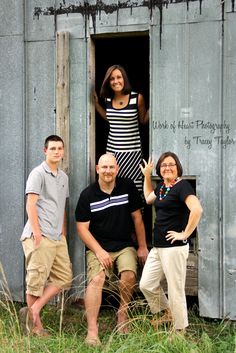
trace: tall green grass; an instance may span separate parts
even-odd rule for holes
[[[59,306],[53,305],[47,305],[42,312],[42,320],[45,327],[51,332],[51,337],[47,338],[42,338],[25,336],[21,333],[18,315],[19,309],[24,305],[13,302],[6,284],[6,278],[2,276],[0,292],[0,353],[82,353],[93,352],[116,353],[236,353],[236,342],[235,323],[229,321],[204,319],[199,317],[196,305],[189,312],[189,318],[190,324],[184,336],[174,334],[170,328],[163,326],[156,330],[150,323],[152,316],[145,302],[142,298],[137,298],[130,304],[129,311],[129,320],[128,322],[130,333],[126,335],[118,333],[116,325],[116,310],[113,299],[109,304],[102,306],[99,318],[99,332],[102,343],[102,347],[96,348],[87,347],[84,342],[86,334],[86,321],[83,307],[77,303],[65,303],[63,296]]]
[[[48,328],[52,335],[50,338],[27,337],[22,335],[19,328],[19,323],[17,313],[21,306],[20,304],[2,300],[0,303],[0,352],[9,353],[17,352],[21,353],[26,352],[53,352],[58,353],[63,352],[70,353],[75,352],[82,353],[91,352],[142,353],[147,353],[151,352],[160,353],[224,353],[236,353],[236,342],[235,327],[233,323],[229,322],[206,320],[197,316],[194,310],[189,312],[190,325],[185,336],[175,335],[171,330],[164,326],[155,331],[150,322],[151,317],[145,308],[141,307],[138,308],[138,303],[131,304],[129,324],[130,332],[128,335],[122,335],[117,332],[116,325],[116,310],[112,308],[102,308],[99,318],[99,328],[102,344],[102,348],[92,348],[88,347],[84,344],[84,340],[86,333],[86,322],[83,309],[75,303],[65,308],[62,320],[61,311],[54,306],[46,306],[42,313],[42,319],[46,328]]]

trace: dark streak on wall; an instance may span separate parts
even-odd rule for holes
[[[150,11],[150,20],[152,17],[154,8],[158,8],[160,13],[160,48],[161,46],[162,28],[163,8],[164,5],[167,9],[169,4],[173,4],[186,3],[187,11],[189,10],[189,6],[190,2],[199,2],[199,9],[200,15],[202,12],[202,4],[204,0],[144,0],[139,4],[134,0],[128,0],[125,2],[113,4],[107,5],[101,0],[97,0],[96,4],[92,5],[89,4],[89,0],[85,0],[83,4],[79,3],[80,5],[66,4],[66,0],[63,0],[59,8],[51,7],[45,8],[39,7],[35,7],[33,16],[39,18],[40,15],[52,16],[56,16],[62,14],[80,13],[84,17],[85,23],[85,38],[87,38],[87,23],[91,15],[92,18],[94,33],[96,33],[96,17],[98,14],[101,19],[101,12],[105,12],[107,14],[117,12],[117,25],[118,23],[118,18],[119,10],[125,8],[130,10],[131,17],[133,8],[142,7],[147,7]],[[234,8],[235,0],[231,0],[232,4],[232,12],[234,12]],[[224,7],[224,1],[222,1],[222,12]],[[223,13],[222,16],[223,19]]]

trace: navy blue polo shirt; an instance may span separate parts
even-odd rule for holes
[[[91,233],[105,251],[111,252],[118,251],[128,246],[135,246],[132,239],[133,223],[131,213],[143,207],[141,198],[135,184],[130,179],[116,177],[116,184],[111,194],[107,194],[100,189],[98,182],[92,184],[82,191],[78,201],[75,213],[76,221],[79,222],[86,222],[90,221],[89,229]]]

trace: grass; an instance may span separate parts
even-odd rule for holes
[[[176,335],[167,327],[160,327],[157,331],[150,323],[152,316],[145,302],[142,298],[137,298],[131,303],[129,311],[129,323],[130,333],[127,335],[122,335],[117,332],[116,325],[116,308],[117,304],[113,296],[110,296],[111,300],[109,305],[109,297],[107,298],[106,305],[102,307],[99,318],[99,330],[102,347],[98,348],[87,347],[84,342],[86,334],[86,321],[83,307],[77,303],[68,304],[64,305],[63,299],[60,306],[47,305],[42,312],[42,319],[44,326],[51,332],[51,337],[47,338],[43,338],[24,336],[21,331],[18,316],[19,309],[25,304],[15,303],[12,301],[10,292],[6,284],[6,279],[3,272],[0,267],[1,278],[0,279],[0,353],[87,353],[91,352],[112,353],[236,353],[236,338],[235,323],[229,321],[204,319],[199,317],[196,304],[189,311],[189,320],[190,324],[186,332],[185,336]]]
[[[234,323],[211,320],[206,320],[198,317],[196,307],[189,311],[190,325],[184,337],[174,334],[165,327],[155,330],[150,323],[151,316],[143,300],[139,299],[131,303],[130,312],[130,334],[126,335],[120,335],[116,330],[116,309],[110,306],[102,308],[99,318],[99,328],[102,344],[102,348],[93,348],[87,347],[84,343],[84,338],[86,334],[86,322],[83,309],[75,303],[67,306],[62,312],[54,306],[46,306],[42,313],[42,319],[46,328],[48,328],[52,335],[50,338],[45,338],[29,337],[23,336],[20,330],[17,313],[22,305],[21,304],[3,300],[0,303],[0,353],[17,352],[21,353],[28,352],[72,353],[76,352],[81,353],[93,352],[120,353],[152,353],[223,353],[236,353],[236,336]]]

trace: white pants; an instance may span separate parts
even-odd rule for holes
[[[186,303],[185,288],[187,261],[189,250],[189,246],[187,243],[186,245],[167,248],[158,248],[154,247],[149,254],[143,270],[140,282],[140,289],[144,295],[150,307],[150,309],[153,314],[165,309],[170,308],[173,317],[174,325],[174,329],[183,329],[188,326],[187,305]],[[165,275],[168,287],[168,300],[163,290],[160,285],[160,282]]]

